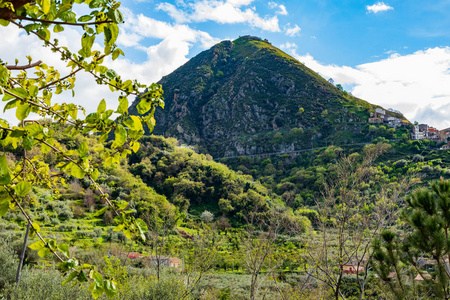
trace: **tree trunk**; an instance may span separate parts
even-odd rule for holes
[[[256,298],[256,288],[258,273],[254,274],[252,274],[252,277],[250,291],[250,300],[255,300]]]
[[[27,245],[28,236],[29,234],[30,224],[28,221],[27,225],[26,234],[25,234],[23,246],[21,256],[18,267],[16,278],[16,284],[18,284],[20,280],[21,272],[25,256],[25,253]]]

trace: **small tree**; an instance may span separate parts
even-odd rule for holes
[[[206,210],[201,214],[201,220],[206,223],[210,223],[213,222],[214,218],[214,214]]]
[[[335,299],[344,298],[343,289],[344,265],[351,265],[356,272],[356,278],[359,290],[359,299],[363,298],[368,275],[371,254],[370,247],[371,240],[384,228],[396,220],[399,200],[401,196],[409,187],[410,183],[405,180],[388,187],[381,187],[379,193],[371,194],[367,188],[371,185],[367,184],[377,170],[371,166],[379,155],[380,155],[390,146],[382,143],[375,145],[370,145],[365,148],[361,161],[358,155],[351,155],[340,159],[334,167],[335,173],[325,184],[322,201],[317,203],[319,224],[319,235],[308,239],[306,272],[310,276],[321,282],[331,290]]]

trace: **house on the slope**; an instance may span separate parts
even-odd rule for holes
[[[426,138],[425,133],[424,131],[421,131],[419,125],[414,125],[411,132],[411,138],[414,140],[421,140]]]
[[[429,128],[428,126],[427,137],[429,139],[438,142],[440,141],[439,130],[435,128],[430,126]]]
[[[371,118],[369,118],[369,123],[372,124],[379,124],[383,123],[383,119],[375,117]]]
[[[416,281],[424,281],[425,279],[430,280],[432,279],[432,277],[428,272],[424,271],[422,274],[422,276],[419,272],[417,275],[414,279]]]
[[[450,137],[450,128],[447,128],[439,131],[440,140],[446,142],[447,142]]]
[[[164,266],[173,268],[178,269],[180,269],[182,265],[182,260],[176,257],[158,256],[150,256],[144,258],[148,261],[150,265],[158,265],[158,260],[160,266]]]
[[[143,255],[137,252],[129,252],[128,254],[127,252],[127,257],[134,260],[139,259],[143,257]]]
[[[363,272],[364,271],[364,267],[361,265],[356,264],[358,263],[349,263],[343,265],[343,273],[346,274],[358,274]]]
[[[180,261],[182,260],[176,257],[171,257],[170,260],[170,267],[177,269],[181,268],[182,261]]]

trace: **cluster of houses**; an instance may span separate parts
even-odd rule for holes
[[[440,135],[440,131],[437,129],[427,124],[421,124],[417,125],[414,125],[411,132],[411,138],[414,140],[420,140],[425,139],[432,140],[438,142],[442,140]]]
[[[450,149],[450,128],[439,130],[427,124],[419,124],[413,126],[411,130],[411,139],[416,140],[421,140],[425,139],[432,140],[438,142],[447,142],[441,149],[446,150]],[[380,108],[376,108],[375,111],[370,113],[369,124],[381,124],[388,125],[395,128],[405,126],[410,126],[409,121],[388,115],[385,110]]]
[[[385,124],[395,128],[403,126],[407,126],[410,124],[408,120],[404,120],[387,114],[386,111],[380,108],[376,108],[375,111],[370,113],[369,123],[372,124]]]
[[[412,140],[421,140],[425,139],[432,140],[438,142],[447,142],[440,148],[443,150],[450,150],[450,128],[442,129],[444,130],[439,130],[427,124],[419,124],[412,127],[411,136]]]

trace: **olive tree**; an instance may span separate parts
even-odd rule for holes
[[[88,180],[108,205],[96,214],[111,210],[117,223],[116,231],[122,231],[128,237],[135,235],[145,238],[146,227],[144,222],[125,213],[126,201],[112,201],[96,182],[101,167],[119,163],[120,158],[140,149],[138,140],[144,133],[144,124],[151,130],[156,123],[153,116],[156,106],[163,106],[162,89],[158,84],[144,85],[132,80],[124,80],[113,70],[104,65],[105,58],[110,56],[113,61],[125,53],[115,45],[119,32],[119,24],[123,22],[123,17],[119,9],[120,3],[113,0],[16,0],[8,1],[0,0],[0,25],[10,28],[16,27],[37,39],[51,51],[60,55],[60,59],[67,64],[66,70],[57,70],[47,62],[33,59],[28,55],[28,64],[11,64],[0,61],[0,94],[5,104],[4,111],[15,111],[18,125],[12,125],[0,118],[0,146],[9,147],[20,153],[20,159],[13,167],[9,166],[5,153],[0,154],[0,217],[17,208],[24,216],[39,241],[29,246],[42,256],[51,253],[60,261],[60,269],[69,274],[65,282],[76,279],[80,282],[89,281],[93,297],[97,298],[104,293],[109,296],[115,295],[115,281],[105,278],[91,265],[81,264],[71,256],[67,245],[41,235],[39,225],[27,213],[27,199],[32,188],[54,189],[68,176]],[[107,109],[105,100],[100,100],[96,112],[86,114],[85,109],[71,100],[77,72],[87,72],[97,84],[108,85],[112,92],[117,92],[117,109]],[[111,146],[95,149],[96,155],[92,155],[86,142],[81,143],[77,150],[66,150],[54,135],[56,130],[64,130],[67,135],[81,134],[98,137],[100,142],[104,142],[109,138],[113,138]],[[81,49],[70,49],[51,36],[69,26],[78,28],[81,33]],[[139,114],[149,113],[145,117],[128,115],[128,96],[141,98],[137,107]],[[38,155],[30,155],[39,152],[43,154],[53,152],[58,160],[53,169]],[[85,15],[77,16],[73,9],[76,4],[84,6],[81,11],[89,11]],[[68,95],[66,102],[56,103],[53,98],[57,94]],[[96,51],[92,45],[101,38],[104,48]]]

